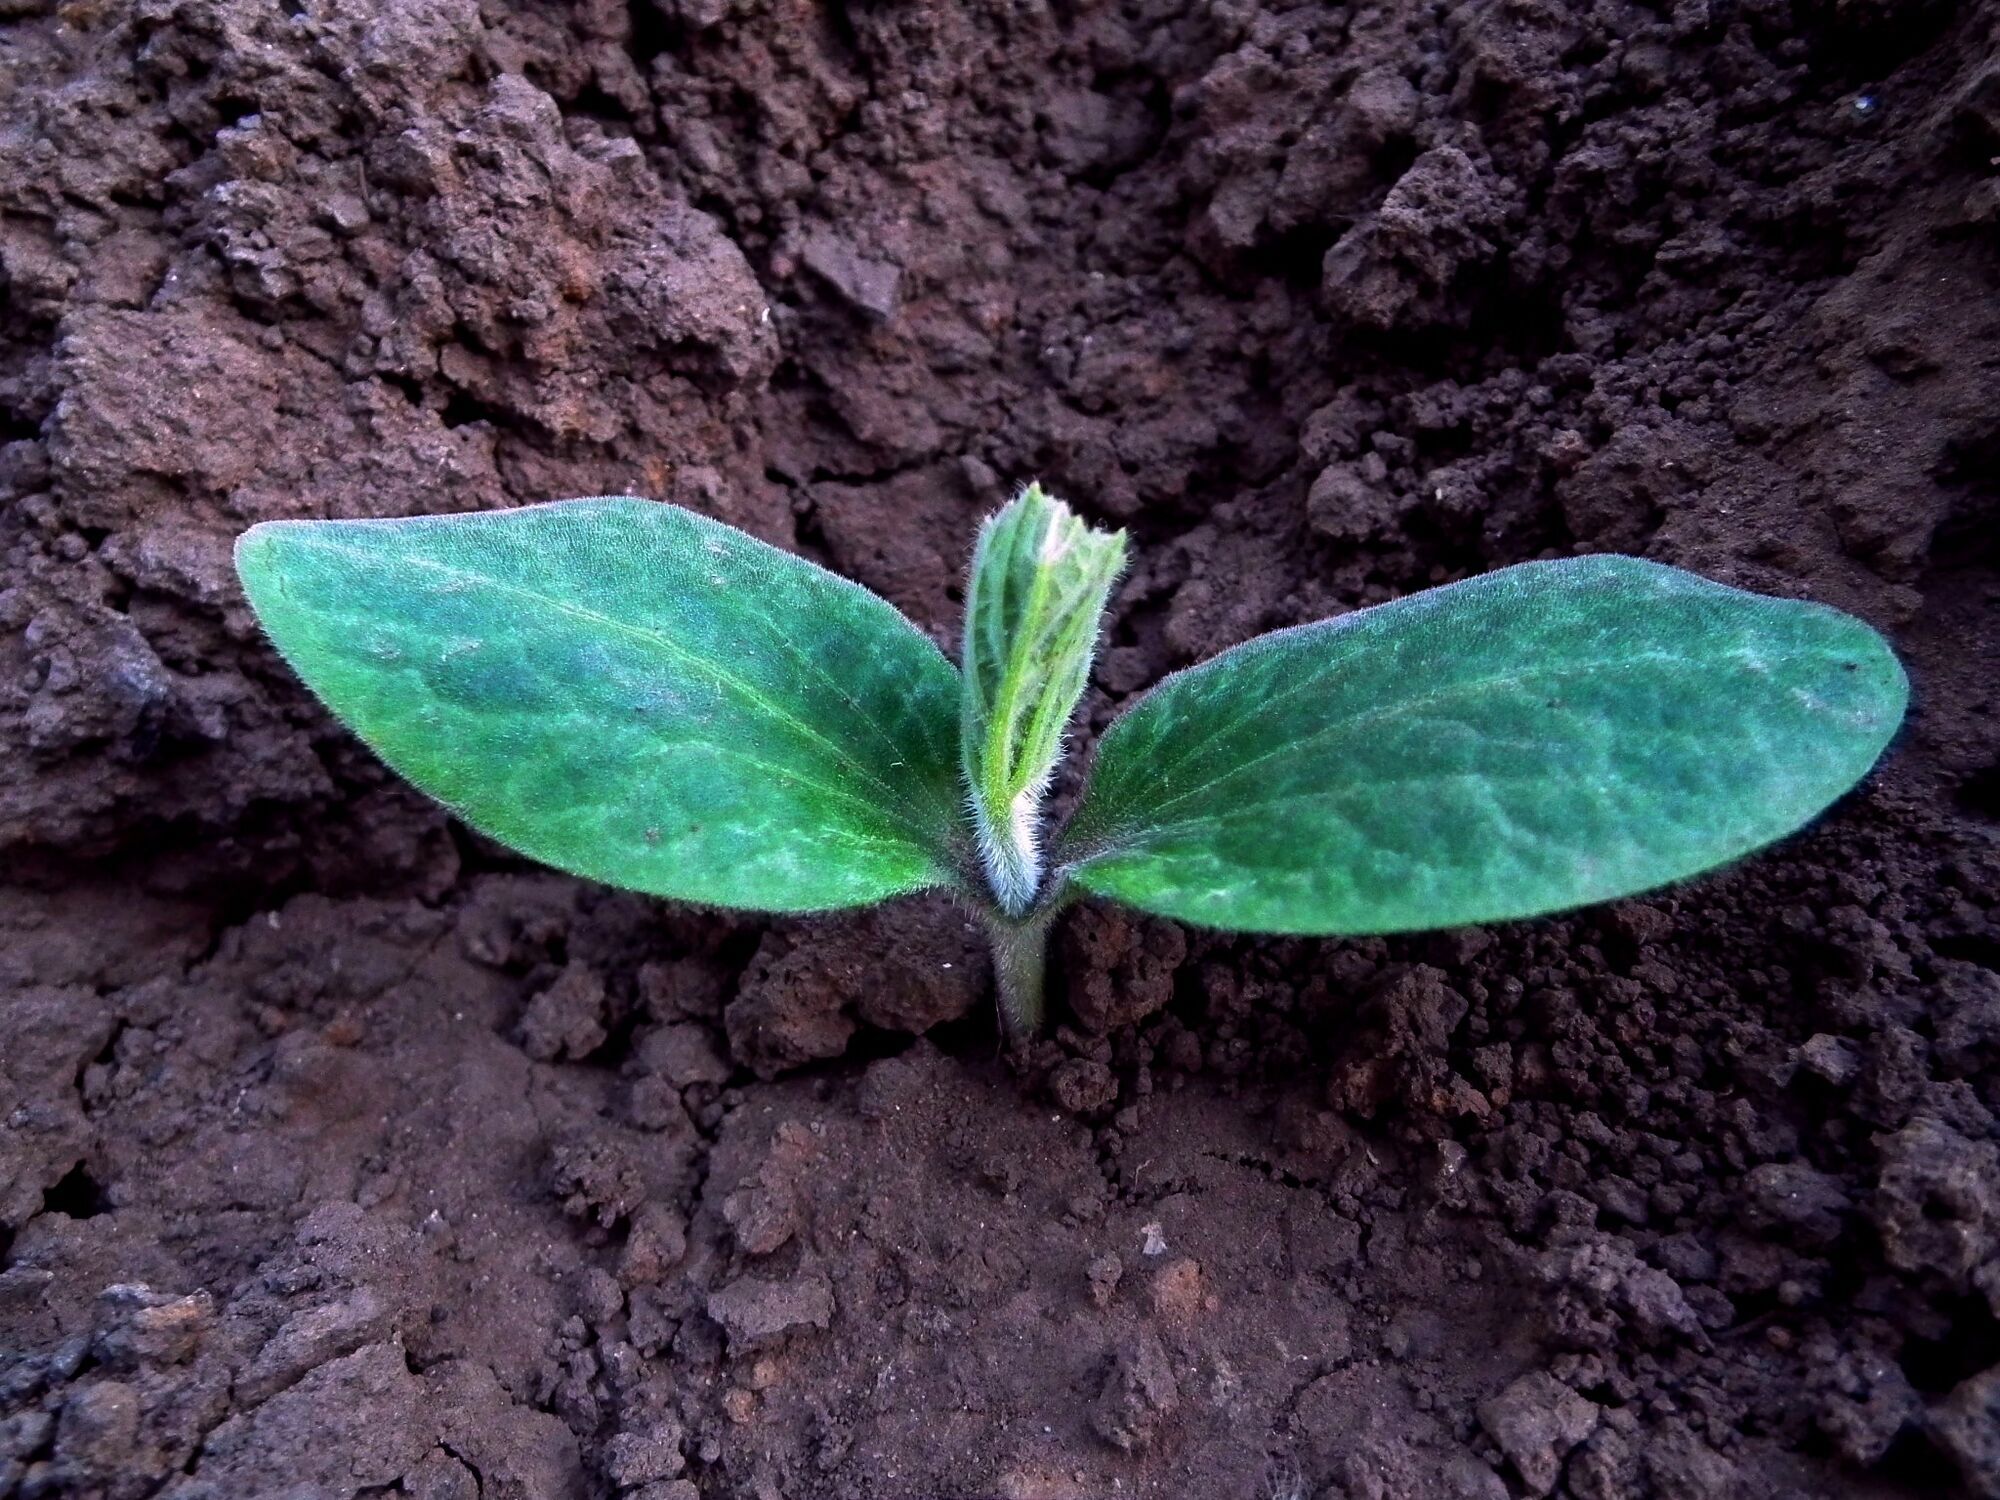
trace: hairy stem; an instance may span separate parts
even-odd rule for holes
[[[1041,881],[1041,863],[1035,843],[1034,823],[1039,808],[1032,806],[1010,826],[997,828],[989,824],[982,804],[974,810],[979,829],[979,847],[982,869],[989,887],[1001,910],[1012,919],[1020,920],[1030,911]]]
[[[1031,1036],[1040,1026],[1044,1014],[1047,941],[1060,903],[1044,902],[1018,920],[994,909],[983,913],[991,950],[1003,1028],[1010,1040],[1019,1041]]]

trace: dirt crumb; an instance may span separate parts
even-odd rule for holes
[[[1478,1405],[1480,1423],[1505,1454],[1531,1495],[1547,1495],[1554,1491],[1566,1455],[1593,1433],[1600,1419],[1599,1408],[1544,1372],[1534,1372],[1520,1378]]]
[[[1092,1429],[1107,1443],[1124,1451],[1142,1451],[1152,1444],[1162,1424],[1180,1406],[1180,1394],[1166,1350],[1156,1335],[1143,1330],[1120,1343],[1112,1352],[1109,1368],[1091,1414]]]

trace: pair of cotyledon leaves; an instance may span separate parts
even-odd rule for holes
[[[1168,917],[1241,931],[1362,935],[1530,916],[1633,893],[1712,869],[1792,831],[1854,785],[1901,722],[1908,685],[1889,647],[1863,623],[1829,608],[1756,596],[1636,558],[1600,556],[1521,565],[1356,613],[1264,636],[1162,681],[1104,733],[1078,811],[1045,852],[1046,878]],[[661,502],[602,497],[471,516],[259,525],[240,540],[237,564],[259,619],[303,680],[397,771],[483,832],[545,863],[618,886],[718,906],[792,912],[847,907],[977,878],[957,667],[895,608],[863,588],[724,525]]]

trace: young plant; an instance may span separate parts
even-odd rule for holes
[[[981,916],[993,946],[1002,1015],[1017,1037],[1040,1023],[1047,932],[1061,908],[1083,892],[1205,927],[1299,935],[1381,934],[1530,917],[1632,894],[1712,870],[1795,830],[1854,784],[1881,755],[1904,715],[1908,683],[1888,645],[1861,621],[1826,607],[1756,596],[1659,564],[1614,555],[1529,563],[1250,641],[1163,681],[1109,726],[1073,817],[1052,833],[1042,803],[1087,676],[1125,546],[1032,485],[981,527],[970,580],[961,671],[894,607],[861,587],[720,523],[660,502],[598,497],[489,513],[379,521],[262,523],[239,539],[236,563],[257,616],[291,667],[394,769],[488,836],[562,870],[677,900],[772,912],[830,911],[942,886]]]

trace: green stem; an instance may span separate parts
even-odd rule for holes
[[[991,948],[1000,1010],[1006,1034],[1011,1041],[1025,1040],[1040,1027],[1045,1007],[1045,982],[1048,933],[1057,911],[1055,903],[1039,905],[1023,919],[1013,919],[993,910],[983,914]]]

